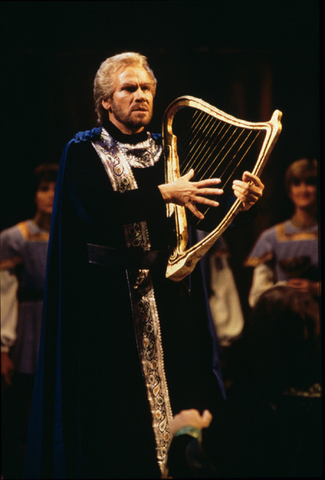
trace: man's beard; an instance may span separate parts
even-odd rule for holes
[[[112,100],[111,105],[111,111],[115,118],[121,123],[132,130],[133,129],[137,129],[143,126],[147,126],[150,122],[152,118],[152,110],[145,111],[146,115],[142,117],[132,117],[132,112],[129,114],[125,114],[121,108]],[[145,105],[147,108],[151,108],[147,104],[139,104],[138,107]]]

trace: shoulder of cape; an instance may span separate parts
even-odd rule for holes
[[[78,143],[86,141],[90,141],[100,136],[101,130],[102,130],[102,126],[98,127],[96,127],[90,130],[83,131],[79,132],[73,136],[72,140],[68,143]]]
[[[151,133],[151,135],[154,140],[157,144],[161,144],[162,142],[162,135],[157,133]]]
[[[69,149],[72,144],[79,144],[83,142],[89,142],[94,140],[99,139],[102,128],[102,126],[91,129],[92,130],[81,131],[75,134],[71,140],[67,143],[63,151],[61,158],[56,184],[56,190],[61,192],[64,179],[65,170],[67,155]],[[61,194],[57,194],[55,197],[53,209],[52,218],[56,218],[56,213],[60,202]]]

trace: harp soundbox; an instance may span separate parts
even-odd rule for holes
[[[255,175],[260,176],[265,165],[282,129],[281,122],[282,112],[275,110],[270,121],[266,122],[254,123],[238,119],[197,98],[189,96],[182,96],[173,101],[165,111],[163,119],[162,134],[163,148],[165,160],[165,178],[166,184],[172,182],[193,168],[195,173],[194,181],[198,181],[207,178],[220,178],[223,182],[217,186],[224,190],[223,196],[233,196],[232,185],[232,180],[241,179],[243,171],[249,171]],[[186,212],[184,207],[173,204],[167,204],[167,217],[175,216],[176,236],[176,246],[169,258],[166,273],[166,277],[178,282],[192,272],[200,258],[204,255],[231,223],[241,208],[241,201],[237,199],[208,236],[195,245],[187,249],[189,238]],[[200,230],[200,220],[193,216],[194,226]],[[208,214],[207,208],[201,213]]]

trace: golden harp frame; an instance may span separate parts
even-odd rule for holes
[[[243,129],[253,131],[265,131],[264,140],[260,148],[252,174],[260,176],[282,129],[281,120],[282,114],[279,110],[275,110],[270,121],[266,122],[253,123],[238,119],[197,98],[189,96],[183,96],[176,99],[169,105],[164,114],[162,126],[162,133],[163,149],[165,157],[165,183],[175,182],[181,175],[178,154],[177,137],[173,131],[173,124],[176,113],[185,107],[192,107],[226,124]],[[169,258],[166,273],[166,277],[174,281],[180,281],[192,272],[200,258],[204,255],[231,223],[240,210],[241,202],[237,199],[223,219],[210,234],[194,246],[186,250],[189,239],[185,207],[167,203],[167,216],[171,217],[175,213],[176,235],[176,246]]]

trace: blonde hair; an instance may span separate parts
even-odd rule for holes
[[[118,54],[108,58],[103,62],[101,64],[95,76],[93,92],[95,104],[95,110],[97,114],[97,122],[102,123],[107,116],[107,112],[102,105],[102,101],[112,98],[114,91],[114,77],[117,71],[124,69],[129,66],[141,67],[146,70],[152,80],[153,88],[153,93],[155,96],[157,81],[149,65],[146,57],[138,53],[130,52],[125,52],[127,53]]]

